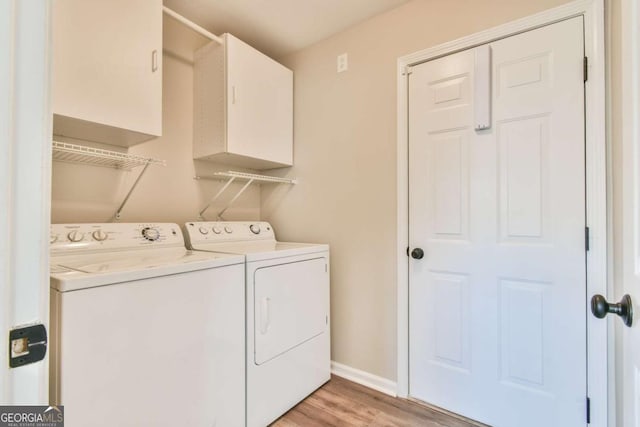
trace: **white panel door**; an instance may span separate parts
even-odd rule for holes
[[[583,51],[583,20],[579,17],[491,43],[491,99],[476,99],[475,50],[464,51],[413,67],[409,79],[409,213],[410,244],[416,258],[421,255],[414,249],[421,248],[425,257],[410,260],[410,371],[409,392],[411,396],[496,427],[578,426],[586,424],[586,329],[584,116]],[[475,107],[492,108],[490,130],[474,130]]]
[[[640,320],[640,236],[640,162],[640,35],[637,28],[637,24],[640,17],[640,6],[636,0],[622,0],[623,25],[622,52],[623,62],[622,81],[623,99],[622,124],[623,192],[622,196],[623,218],[623,258],[624,282],[618,294],[609,298],[609,302],[618,302],[624,294],[628,294],[632,299],[635,317],[631,328],[624,327],[620,319],[610,319],[609,322],[615,322],[616,328],[622,328],[622,345],[616,347],[616,351],[622,351],[622,367],[617,371],[622,373],[622,380],[618,386],[618,401],[623,403],[622,418],[617,420],[617,425],[623,427],[640,427]]]

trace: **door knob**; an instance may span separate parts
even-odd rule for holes
[[[597,294],[592,297],[591,304],[591,310],[594,316],[601,319],[610,313],[616,314],[621,317],[626,326],[631,326],[633,321],[633,312],[632,301],[629,295],[624,295],[619,303],[614,303],[612,304],[607,301],[604,296]]]
[[[411,254],[412,258],[417,259],[422,259],[424,256],[424,251],[420,248],[414,248],[411,252]]]

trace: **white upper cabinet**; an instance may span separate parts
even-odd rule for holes
[[[161,135],[162,125],[162,0],[54,0],[53,5],[53,87],[54,135],[58,135],[122,146],[130,146]]]
[[[224,44],[211,43],[198,50],[195,55],[194,108],[194,158],[219,162],[254,169],[269,169],[293,165],[293,72],[230,34],[223,34]]]

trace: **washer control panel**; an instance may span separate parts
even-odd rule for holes
[[[200,242],[217,243],[243,241],[275,240],[275,234],[272,227],[268,222],[260,221],[251,222],[239,221],[226,221],[224,222],[190,222],[185,224],[186,234],[190,242]]]
[[[52,252],[72,252],[94,250],[105,250],[132,249],[144,247],[184,246],[184,239],[180,228],[177,224],[167,223],[90,223],[88,224],[52,224],[50,230],[50,247]]]

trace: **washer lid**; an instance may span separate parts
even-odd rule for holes
[[[196,252],[179,248],[135,251],[121,251],[96,254],[56,257],[52,258],[50,271],[52,287],[60,291],[67,291],[168,275],[183,273],[244,263],[244,258],[233,254]]]
[[[329,251],[329,245],[325,244],[316,244],[264,241],[256,241],[254,242],[236,242],[213,244],[193,244],[193,250],[220,252],[234,254],[245,254],[247,262],[256,261],[302,255]]]

